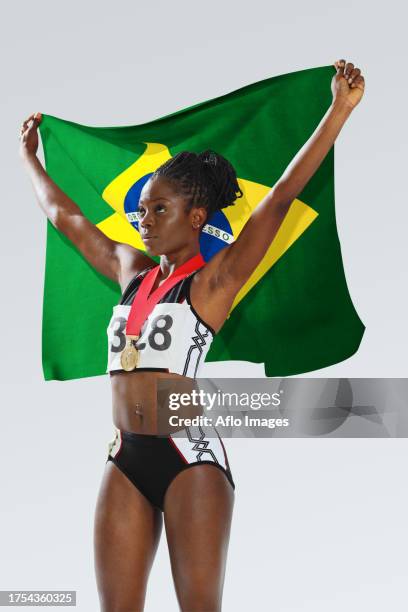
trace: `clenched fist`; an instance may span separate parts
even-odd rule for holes
[[[38,127],[40,123],[42,118],[41,113],[34,113],[27,118],[23,123],[20,130],[20,153],[22,157],[29,155],[35,155],[37,151],[38,147]]]
[[[333,103],[344,103],[352,109],[359,103],[364,93],[365,85],[365,80],[359,68],[355,67],[353,63],[346,63],[346,60],[340,59],[333,64],[336,69],[336,73],[333,77],[331,83],[331,88],[333,96]]]

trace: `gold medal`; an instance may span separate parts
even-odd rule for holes
[[[132,371],[137,367],[140,357],[139,350],[135,346],[133,342],[139,338],[139,336],[126,336],[126,346],[122,352],[120,358],[121,365],[124,371]]]

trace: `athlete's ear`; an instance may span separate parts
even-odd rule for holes
[[[207,209],[204,207],[194,207],[191,211],[191,222],[193,229],[197,229],[201,227],[205,224],[207,217]]]

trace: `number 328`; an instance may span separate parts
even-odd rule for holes
[[[173,318],[169,315],[159,315],[152,320],[152,328],[147,338],[150,347],[155,350],[162,351],[166,350],[171,346],[172,338],[169,331],[173,324]],[[122,352],[126,345],[126,338],[125,331],[127,322],[126,318],[118,316],[114,318],[111,324],[111,328],[113,333],[113,337],[118,339],[117,340],[115,345],[112,339],[111,346],[111,351],[115,353]],[[146,346],[146,342],[137,342],[135,347],[139,350],[143,350]]]

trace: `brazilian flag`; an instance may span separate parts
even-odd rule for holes
[[[244,195],[235,205],[215,213],[203,229],[200,247],[205,260],[236,239],[254,209],[279,178],[292,159],[312,133],[331,103],[330,83],[335,70],[331,65],[266,79],[144,124],[127,127],[90,127],[44,115],[40,126],[47,171],[63,191],[76,202],[86,217],[110,238],[144,250],[137,226],[136,214],[141,189],[157,167],[180,151],[187,150],[198,153],[206,149],[213,149],[228,159],[236,169],[239,185]],[[322,368],[348,358],[358,349],[365,328],[350,299],[344,274],[335,220],[334,197],[334,152],[333,148],[316,173],[293,203],[278,233],[261,263],[236,297],[227,321],[215,338],[206,361],[233,360],[264,362],[267,376],[287,376]],[[67,380],[106,373],[107,347],[106,329],[113,307],[120,299],[120,287],[94,270],[71,243],[48,222],[43,318],[43,367],[45,379]]]

